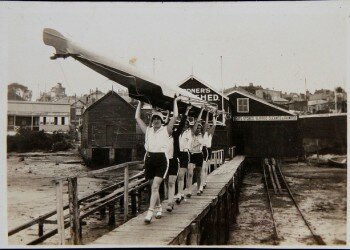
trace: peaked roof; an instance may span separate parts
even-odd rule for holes
[[[295,115],[294,113],[287,110],[281,108],[277,106],[267,102],[264,100],[255,95],[252,94],[247,91],[244,90],[240,88],[237,88],[233,90],[226,94],[226,96],[228,96],[232,94],[237,93],[243,95],[256,101],[262,103],[266,105],[284,112],[294,116]]]
[[[186,82],[191,79],[194,79],[201,83],[208,88],[213,90],[214,91],[222,97],[223,97],[227,100],[229,100],[228,96],[222,95],[222,93],[213,87],[201,80],[197,77],[192,74],[190,76],[185,79],[179,84],[177,86],[179,87]]]
[[[111,90],[112,91],[110,91],[102,97],[93,103],[85,109],[84,113],[92,107],[99,103],[100,102],[105,99],[109,96],[113,95],[120,99],[127,104],[133,109],[137,109],[132,105],[119,95],[115,92]]]

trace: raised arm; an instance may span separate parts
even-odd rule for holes
[[[189,111],[192,107],[192,105],[188,105],[190,106],[187,106],[185,114],[182,115],[180,122],[176,131],[174,132],[173,133],[173,137],[178,136],[181,134],[186,122],[188,115]]]
[[[198,124],[201,118],[204,108],[205,107],[203,107],[200,112],[194,125],[192,129],[192,133],[195,133],[196,129],[197,131]]]
[[[209,112],[207,112],[206,117],[205,123],[204,126],[204,131],[203,129],[204,133],[207,131],[209,118]]]
[[[164,124],[167,125],[169,122],[170,111],[168,109],[167,111],[167,116],[166,116]]]
[[[139,100],[135,115],[136,122],[137,122],[143,133],[146,133],[147,126],[143,120],[141,118],[141,103]]]
[[[179,98],[174,98],[173,115],[170,120],[167,126],[167,130],[169,135],[171,135],[173,130],[173,127],[175,123],[178,116],[178,112],[177,99]]]
[[[208,135],[213,135],[215,131],[216,125],[216,115],[214,115],[213,118],[213,125],[209,128],[208,133]]]

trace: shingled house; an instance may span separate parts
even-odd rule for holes
[[[136,149],[138,144],[142,143],[142,134],[136,134],[135,108],[116,93],[111,91],[87,108],[83,114],[81,152],[87,164],[100,164],[107,165],[116,164],[133,160],[136,158]]]

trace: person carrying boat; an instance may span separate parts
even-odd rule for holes
[[[211,158],[211,154],[212,150],[211,149],[212,143],[212,139],[215,131],[216,123],[216,115],[213,115],[213,124],[211,127],[208,122],[209,118],[209,111],[206,116],[206,119],[203,130],[204,131],[203,140],[203,146],[202,150],[203,156],[203,165],[201,175],[201,183],[199,191],[203,194],[203,188],[207,187],[206,186],[207,175],[208,173],[209,162]]]
[[[185,195],[189,198],[191,197],[192,193],[192,189],[193,177],[195,177],[195,181],[197,182],[197,195],[201,195],[201,192],[199,190],[201,182],[201,170],[203,163],[203,158],[202,149],[203,143],[202,124],[200,123],[202,114],[204,109],[205,108],[202,108],[194,125],[192,129],[192,137],[190,153],[190,163],[188,169],[188,177],[187,181],[188,193]]]
[[[190,151],[192,139],[192,132],[190,127],[190,123],[188,119],[186,119],[184,126],[181,133],[179,137],[179,153],[178,155],[180,166],[178,177],[177,179],[178,183],[178,192],[175,198],[177,204],[179,204],[182,202],[180,201],[184,199],[184,179],[185,175],[187,172],[188,166],[190,162]],[[185,115],[187,116],[189,109],[193,106],[188,106]]]
[[[180,150],[179,143],[179,138],[184,128],[187,121],[187,119],[188,113],[192,106],[187,106],[186,112],[182,116],[179,125],[176,127],[174,127],[173,132],[169,139],[169,145],[168,152],[169,160],[168,183],[168,202],[166,210],[169,212],[173,211],[174,205],[175,184],[179,171],[179,160],[178,158]]]
[[[164,122],[163,114],[161,112],[153,110],[151,118],[151,127],[146,125],[144,121],[141,118],[141,103],[139,100],[135,115],[136,120],[143,133],[145,133],[145,146],[146,152],[144,162],[145,160],[145,178],[152,181],[150,203],[146,216],[144,219],[145,223],[150,223],[153,217],[155,211],[155,218],[161,218],[162,210],[159,193],[159,188],[161,183],[167,174],[169,166],[169,163],[167,154],[169,143],[169,137],[172,133],[173,127],[176,121],[178,114],[177,98],[174,98],[173,115],[167,126],[163,126]]]

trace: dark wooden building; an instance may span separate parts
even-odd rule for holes
[[[323,140],[328,148],[326,148],[329,152],[346,154],[347,150],[347,113],[340,113],[338,114],[320,114],[300,116],[298,120],[299,125],[301,133],[303,139],[310,140],[320,140],[320,145]],[[322,148],[321,144],[319,148]]]
[[[231,114],[233,122],[232,131],[232,140],[238,154],[242,154],[251,157],[292,157],[302,155],[302,140],[299,133],[297,117],[293,113],[269,103],[246,91],[238,88],[233,90],[227,94],[231,105]]]
[[[81,147],[84,158],[88,164],[92,163],[108,165],[109,164],[117,164],[123,162],[134,160],[136,156],[136,150],[139,137],[136,133],[135,108],[116,93],[111,91],[87,108],[83,114],[82,137]]]
[[[226,112],[230,112],[231,106],[229,102],[229,98],[221,94],[211,86],[196,77],[192,75],[187,78],[180,84],[178,86],[199,97],[203,100],[207,101],[211,103],[216,104],[219,110],[222,110],[222,103]],[[230,119],[223,120],[223,118],[221,115],[217,118],[218,122],[213,138],[212,145],[212,149],[226,149],[232,145],[231,135],[232,129],[232,120]],[[203,116],[202,119],[206,119]],[[212,118],[210,116],[210,121]]]

